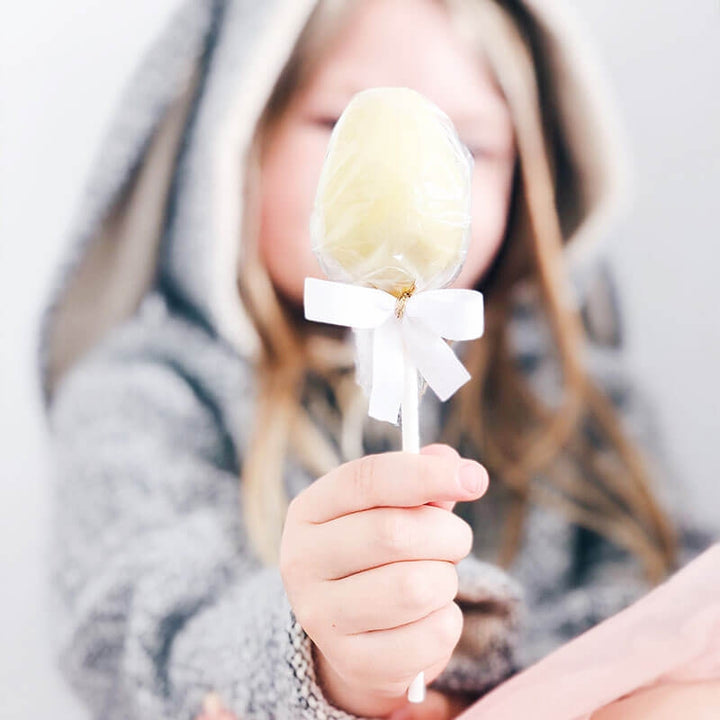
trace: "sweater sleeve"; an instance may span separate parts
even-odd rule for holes
[[[429,686],[440,691],[464,695],[470,699],[477,699],[510,676],[518,669],[516,656],[519,625],[523,603],[523,594],[520,585],[498,566],[470,554],[457,564],[458,590],[456,601],[463,613],[463,627],[460,639],[447,666]]]
[[[227,444],[215,417],[196,390],[168,364],[146,359],[95,357],[80,364],[63,380],[49,412],[54,454],[54,582],[58,591],[61,670],[88,705],[94,718],[187,720],[199,714],[205,694],[214,690],[228,709],[243,720],[278,718],[352,718],[326,702],[313,674],[310,642],[295,621],[277,568],[262,566],[250,550],[241,521],[237,472],[226,469]]]

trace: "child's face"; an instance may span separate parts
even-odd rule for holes
[[[301,304],[305,276],[325,277],[310,248],[309,223],[316,189],[332,127],[354,93],[372,86],[406,86],[421,92],[447,113],[476,159],[472,187],[472,236],[464,268],[453,285],[472,288],[490,264],[502,241],[507,218],[515,159],[514,135],[509,110],[488,69],[458,38],[443,7],[432,0],[362,0],[352,12],[352,16],[326,54],[324,60],[303,91],[297,94],[272,132],[262,162],[260,254],[275,285],[288,299]]]

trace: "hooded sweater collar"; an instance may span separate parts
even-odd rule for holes
[[[49,402],[59,379],[113,327],[132,314],[149,288],[158,283],[190,315],[243,356],[253,353],[257,342],[237,290],[243,187],[247,152],[263,107],[316,2],[312,0],[187,0],[138,69],[121,99],[119,110],[99,154],[72,235],[68,256],[58,273],[41,322],[40,359],[45,402]],[[558,83],[561,134],[570,150],[574,180],[579,186],[579,217],[572,228],[573,245],[582,234],[586,246],[590,227],[607,214],[618,173],[604,158],[616,156],[615,127],[606,96],[595,97],[590,87],[598,77],[591,62],[581,61],[572,20],[534,0],[524,0],[524,7],[536,23],[550,68]]]

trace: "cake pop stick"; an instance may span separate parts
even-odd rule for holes
[[[419,375],[444,402],[471,377],[445,340],[470,340],[483,334],[483,296],[477,291],[444,288],[459,274],[469,243],[472,157],[460,141],[450,119],[425,97],[408,88],[374,88],[355,95],[333,129],[318,187],[311,222],[313,249],[330,280],[305,279],[305,317],[310,320],[354,328],[357,341],[357,375],[369,397],[369,415],[396,424],[401,417],[403,451],[419,453]],[[407,690],[410,702],[423,702],[426,682],[421,671]]]

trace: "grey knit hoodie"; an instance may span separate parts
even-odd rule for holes
[[[239,505],[238,478],[253,418],[253,336],[236,290],[242,162],[258,114],[313,4],[310,0],[192,0],[182,8],[132,81],[100,155],[76,227],[72,253],[58,275],[41,330],[42,379],[54,453],[54,577],[58,607],[60,667],[97,719],[186,719],[198,714],[205,693],[213,689],[239,718],[350,718],[327,702],[315,680],[310,641],[293,616],[277,568],[263,567],[249,546]],[[452,660],[433,686],[482,694],[524,665],[626,605],[644,590],[636,565],[619,550],[535,505],[529,515],[519,558],[507,573],[492,563],[497,536],[491,492],[481,503],[474,553],[458,565],[465,628]],[[602,160],[605,139],[567,61],[555,70],[565,89],[576,90],[572,112],[586,106],[591,120],[566,132],[568,157],[584,131],[598,142],[569,165],[567,194],[574,211],[563,217],[565,231],[576,243],[593,210],[602,206],[610,184]],[[591,337],[597,339],[590,358],[595,375],[617,401],[637,439],[649,437],[641,408],[619,370],[615,316],[593,311],[592,296],[607,299],[593,272],[583,272],[577,285]],[[546,335],[532,313],[518,305],[516,355],[541,392],[552,375]],[[537,31],[551,47],[563,47],[555,20],[538,15]],[[313,480],[289,464],[285,483],[291,497]],[[685,559],[710,544],[709,536],[687,533]],[[430,400],[425,405],[425,441],[431,441],[439,410]],[[563,53],[548,52],[553,64]]]

